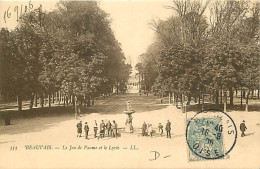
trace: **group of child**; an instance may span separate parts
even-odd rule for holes
[[[145,121],[142,126],[142,136],[146,136],[147,135],[152,137],[153,133],[153,129],[152,124],[148,124],[150,123],[146,124]],[[167,138],[171,138],[171,124],[169,120],[168,120],[166,124],[166,129],[165,127],[167,134]],[[163,125],[160,123],[159,122],[158,129],[161,136],[163,135]]]
[[[113,121],[113,125],[109,120],[106,125],[103,120],[102,120],[100,124],[99,132],[100,132],[98,139],[106,137],[105,136],[105,132],[107,133],[107,137],[113,137],[117,138],[117,124],[114,119]],[[147,135],[152,137],[153,133],[153,129],[152,124],[147,124],[144,122],[142,126],[142,136],[146,136]],[[171,138],[171,122],[168,120],[165,127],[167,135],[167,138]],[[77,129],[77,137],[81,137],[82,131],[82,121],[81,121],[76,125]],[[85,122],[84,130],[85,132],[85,139],[88,139],[89,127],[87,122]],[[97,137],[98,125],[95,119],[94,126],[94,138],[96,138]],[[163,134],[163,126],[160,122],[158,126],[158,127],[160,135],[162,136]]]

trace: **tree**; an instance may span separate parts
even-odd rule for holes
[[[204,93],[209,93],[215,96],[216,105],[219,103],[219,93],[220,95],[222,104],[222,94],[224,91],[226,100],[229,92],[230,104],[233,105],[233,93],[234,89],[246,88],[249,91],[255,90],[259,84],[256,82],[259,78],[259,68],[257,54],[259,47],[258,41],[259,39],[259,2],[251,3],[244,1],[215,1],[209,7],[209,1],[204,2],[185,0],[186,1],[173,0],[173,6],[167,7],[174,10],[173,16],[166,20],[152,21],[152,27],[156,34],[156,38],[154,43],[159,46],[155,52],[153,44],[146,53],[141,55],[141,65],[143,70],[147,69],[150,63],[157,63],[155,75],[156,79],[153,83],[153,89],[164,92],[168,91],[173,92],[177,95],[184,94],[188,96],[188,103],[193,95],[196,103],[196,97],[203,98]],[[208,6],[211,13],[210,18],[210,25],[203,14]]]
[[[20,110],[21,108],[21,98],[31,97],[32,99],[37,92],[43,100],[44,95],[49,95],[49,106],[51,105],[50,96],[55,92],[60,91],[68,101],[68,97],[82,101],[82,98],[90,99],[105,93],[112,93],[112,88],[116,83],[120,84],[121,90],[124,90],[125,84],[130,73],[131,66],[125,63],[125,58],[119,43],[115,38],[112,30],[110,26],[110,20],[107,13],[100,9],[97,2],[88,2],[58,2],[58,9],[48,12],[43,12],[41,8],[28,12],[20,17],[19,24],[14,31],[1,30],[1,34],[4,38],[0,42],[0,50],[4,50],[6,55],[1,55],[1,61],[6,64],[5,68],[1,70],[1,79],[3,78],[5,83],[1,83],[0,88],[1,92],[10,82],[10,89],[6,94],[11,93],[12,89],[18,96]]]

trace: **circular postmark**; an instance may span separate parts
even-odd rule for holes
[[[204,159],[217,159],[222,158],[226,155],[232,150],[236,143],[237,137],[237,129],[235,124],[233,120],[227,113],[217,110],[211,109],[207,109],[209,110],[204,110],[196,114],[194,117],[187,121],[186,134],[186,139],[188,146],[191,151],[190,155],[191,154]]]

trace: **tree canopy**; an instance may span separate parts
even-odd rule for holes
[[[131,71],[131,65],[125,64],[125,57],[122,51],[120,44],[116,39],[110,25],[109,15],[100,8],[97,2],[92,1],[76,2],[62,1],[57,4],[58,8],[50,12],[42,11],[41,7],[23,15],[20,17],[18,26],[13,30],[2,29],[0,33],[0,50],[6,52],[1,52],[1,81],[0,90],[5,94],[23,97],[31,96],[32,93],[37,93],[41,95],[51,94],[55,92],[59,91],[66,95],[77,96],[81,97],[85,96],[89,98],[113,92],[113,87],[125,86]],[[117,90],[124,90],[122,87]]]
[[[200,95],[207,93],[215,93],[217,97],[220,90],[229,91],[230,95],[233,95],[233,91],[242,88],[250,91],[258,89],[259,85],[259,32],[259,14],[260,10],[258,2],[238,1],[234,0],[230,1],[217,1],[211,2],[207,1],[173,0],[173,5],[168,7],[173,13],[171,17],[166,20],[152,21],[151,25],[156,34],[155,40],[147,50],[141,57],[139,65],[144,66],[141,68],[150,72],[155,75],[154,79],[150,82],[154,91],[171,92],[178,94],[183,94],[189,97],[200,97]],[[210,11],[210,15],[208,19],[205,14],[206,10]],[[151,68],[148,63],[157,64]],[[233,104],[232,97],[229,103]]]

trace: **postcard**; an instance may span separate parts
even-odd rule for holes
[[[260,85],[260,45],[259,41],[260,33],[260,1],[234,0],[157,0],[73,1],[10,1],[0,1],[0,169],[15,169],[19,168],[34,169],[41,168],[52,169],[69,168],[73,169],[96,168],[226,168],[260,168],[260,99],[259,95]]]

